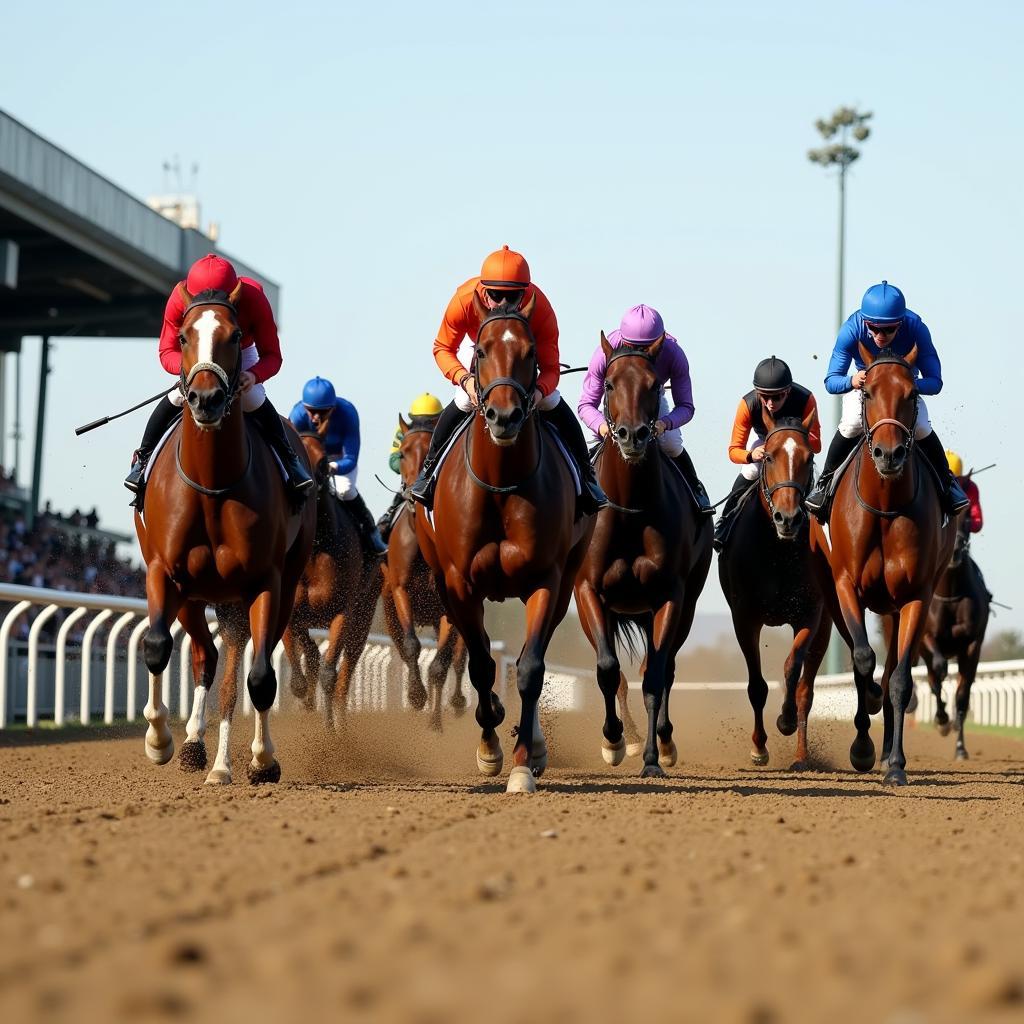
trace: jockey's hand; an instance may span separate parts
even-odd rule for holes
[[[242,370],[239,375],[239,390],[243,393],[248,392],[257,382],[254,374],[250,371],[246,370]]]
[[[533,392],[532,403],[535,408],[539,407],[541,402],[543,401],[545,397],[539,389],[535,388]]]
[[[862,390],[864,386],[866,378],[866,370],[862,370],[855,373],[852,378],[852,387],[856,390]]]
[[[475,407],[479,405],[479,401],[475,381],[472,376],[468,376],[462,385],[461,385],[470,399],[471,403]]]
[[[599,426],[598,430],[599,436],[603,438],[608,436],[610,432],[609,426],[606,422],[602,422]]]
[[[654,432],[656,437],[659,437],[665,433],[667,429],[667,425],[664,420],[658,419],[654,425]]]
[[[751,452],[751,461],[755,463],[763,461],[765,454],[765,449],[763,445],[754,448]]]

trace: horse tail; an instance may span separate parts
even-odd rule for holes
[[[642,660],[646,652],[646,631],[644,627],[649,626],[652,620],[651,612],[634,616],[624,615],[612,612],[610,616],[611,637],[613,646],[622,646],[627,652],[631,661],[636,662]]]

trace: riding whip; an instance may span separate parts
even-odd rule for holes
[[[171,389],[165,387],[160,392],[129,408],[120,412],[106,416],[76,428],[74,433],[78,436],[104,425],[114,420],[153,403],[167,395]]]

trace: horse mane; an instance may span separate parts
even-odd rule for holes
[[[230,296],[228,292],[221,290],[210,288],[198,293],[192,297],[191,301],[185,311],[186,315],[192,308],[203,305],[219,305],[227,308],[237,315],[237,308],[230,300]]]
[[[410,429],[419,431],[426,430],[432,431],[437,424],[440,414],[427,415],[427,413],[410,417],[409,422]]]
[[[807,433],[801,418],[797,416],[783,416],[773,421],[774,425],[772,429],[792,429]]]
[[[896,353],[881,353],[866,367],[869,369],[877,365],[890,364],[896,364],[904,367],[913,373],[914,368],[903,357]]]

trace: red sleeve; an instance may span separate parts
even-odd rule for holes
[[[162,366],[169,373],[176,375],[180,374],[181,366],[181,351],[179,338],[185,307],[179,289],[181,285],[176,285],[167,302],[159,342],[159,358]]]
[[[983,515],[980,500],[980,494],[977,486],[970,478],[963,481],[965,492],[970,500],[969,515],[969,533],[976,533],[980,532],[983,526]]]
[[[536,341],[539,370],[537,389],[546,397],[558,387],[560,376],[559,349],[559,333],[557,321],[554,311],[548,299],[540,290],[536,289],[536,302],[530,325]]]
[[[258,383],[262,383],[276,375],[282,364],[282,358],[277,326],[269,301],[258,283],[247,278],[242,278],[246,326],[253,336],[259,358],[257,362],[251,369]]]

